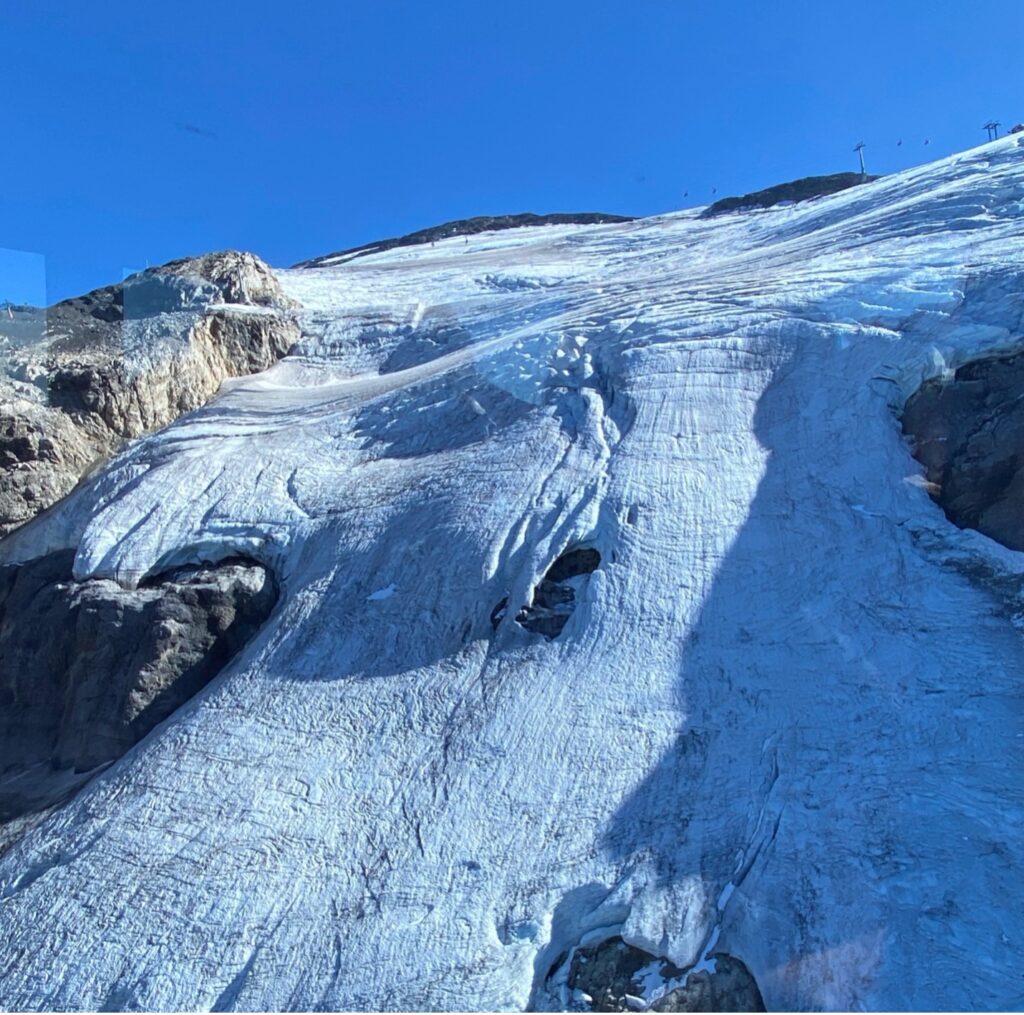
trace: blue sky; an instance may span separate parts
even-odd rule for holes
[[[125,271],[220,247],[249,248],[277,265],[455,218],[501,212],[599,210],[645,215],[697,204],[795,177],[856,168],[852,144],[865,140],[869,172],[890,172],[984,141],[984,120],[1024,121],[1020,40],[1024,34],[1024,5],[1017,0],[689,2],[391,0],[324,2],[52,2],[5,3],[0,22],[5,143],[0,173],[0,300],[53,301],[120,278]]]

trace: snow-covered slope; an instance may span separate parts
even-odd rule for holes
[[[809,204],[703,220],[690,212],[618,225],[524,229],[389,251],[332,267],[278,272],[286,293],[303,304],[301,347],[266,373],[226,383],[215,401],[131,448],[59,507],[0,544],[8,562],[75,545],[77,574],[133,583],[183,561],[248,555],[273,567],[282,597],[266,627],[213,685],[0,858],[0,1004],[9,1008],[545,1008],[565,1003],[563,961],[574,945],[617,935],[686,969],[714,947],[745,962],[770,1008],[1014,1008],[1021,1005],[1024,726],[1021,703],[1024,645],[1006,591],[1024,571],[1024,557],[949,523],[925,493],[896,415],[920,381],[981,353],[1020,347],[1024,309],[1024,148],[1012,137]],[[600,552],[600,567],[577,584],[575,611],[556,639],[529,632],[514,619],[556,557],[580,545]]]

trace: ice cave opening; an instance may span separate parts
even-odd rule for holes
[[[535,586],[530,604],[521,608],[516,615],[516,622],[530,632],[540,634],[550,641],[559,636],[576,607],[579,595],[589,580],[590,575],[601,565],[600,551],[588,546],[576,546],[564,552],[551,564],[541,581]],[[508,602],[506,597],[495,608],[491,615],[492,626],[496,629],[507,612]]]
[[[549,993],[558,982],[564,983],[567,994],[565,1001],[568,1010],[606,1012],[637,1011],[678,1012],[719,1011],[764,1012],[764,1002],[756,981],[745,964],[733,956],[719,951],[693,968],[681,969],[668,960],[626,942],[618,935],[595,943],[575,948],[567,955],[563,954],[548,975]]]

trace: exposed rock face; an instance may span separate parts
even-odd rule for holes
[[[16,567],[0,567],[0,794],[0,822],[53,803],[75,782],[74,776],[115,760],[209,682],[252,636],[272,610],[278,593],[268,570],[251,562],[235,562],[172,573],[129,592],[110,580],[72,581],[73,553],[62,551]]]
[[[50,308],[47,315],[47,331],[55,341],[53,351],[68,352],[74,349],[88,351],[103,342],[119,343],[120,333],[104,326],[186,310],[202,310],[213,304],[228,304],[286,310],[295,306],[283,293],[268,266],[259,258],[249,252],[221,251],[190,258],[179,259],[131,276],[122,283],[105,287],[61,302]]]
[[[806,177],[740,196],[723,198],[709,206],[702,214],[703,218],[713,217],[727,212],[758,208],[767,208],[783,202],[793,203],[831,194],[877,179],[877,176],[849,172],[820,176]]]
[[[294,306],[294,302],[285,295],[271,269],[259,258],[249,252],[221,251],[170,262],[154,271],[155,277],[175,279],[195,275],[212,285],[222,301],[228,303],[286,309]]]
[[[0,537],[66,495],[88,468],[112,455],[124,441],[160,427],[206,402],[226,378],[262,371],[283,356],[300,334],[290,312],[293,306],[265,264],[250,253],[222,252],[174,262],[135,275],[124,282],[55,305],[47,312],[43,340],[16,346],[0,379]]]
[[[952,377],[929,379],[907,402],[902,419],[903,432],[912,440],[915,457],[924,465],[931,495],[958,527],[975,529],[1016,551],[1024,549],[1024,355],[978,359],[957,369]]]
[[[75,420],[68,414],[56,412],[27,399],[0,400],[0,537],[65,495],[78,479],[101,454],[101,448],[107,447],[102,428],[90,419]]]
[[[461,235],[473,235],[477,233],[541,225],[574,224],[585,225],[634,221],[633,217],[606,213],[583,212],[579,213],[553,213],[540,215],[532,213],[524,213],[496,216],[482,216],[453,221],[421,230],[399,237],[377,241],[350,248],[297,263],[294,268],[311,268],[400,247],[422,244]]]
[[[667,960],[624,942],[621,937],[613,937],[594,945],[575,949],[570,959],[566,983],[570,992],[569,1005],[571,1009],[601,1012],[640,1011],[675,1012],[763,1012],[765,1007],[755,980],[742,961],[723,953],[715,953],[708,964],[711,968],[691,972],[680,969]]]
[[[159,427],[208,400],[225,378],[264,370],[287,352],[296,336],[294,330],[274,317],[241,315],[221,312],[203,316],[189,330],[187,353],[154,364],[148,372],[142,373],[119,357],[99,362],[73,360],[54,366],[50,375],[50,404],[75,416],[96,416],[114,437],[130,438]]]

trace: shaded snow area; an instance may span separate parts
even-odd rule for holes
[[[946,518],[900,429],[903,403],[921,385],[975,358],[1024,349],[1024,150],[1015,137],[806,204],[702,219],[697,211],[620,224],[523,228],[372,254],[340,265],[276,272],[286,294],[300,303],[301,341],[269,371],[226,382],[213,402],[134,444],[56,507],[0,544],[7,564],[72,547],[76,577],[114,579],[129,588],[173,568],[243,557],[271,569],[281,592],[271,617],[214,681],[62,807],[29,825],[0,858],[0,1004],[6,1008],[293,1009],[586,1009],[604,995],[641,1010],[678,989],[721,998],[726,978],[767,1009],[1016,1009],[1024,1003],[1021,869],[1024,865],[1022,555]],[[609,955],[622,989],[582,978],[587,956]]]

